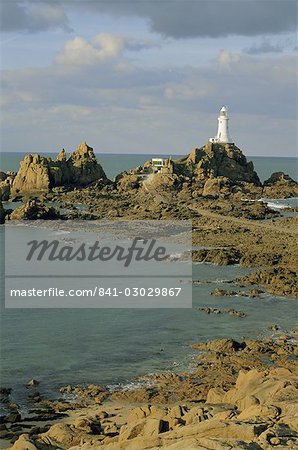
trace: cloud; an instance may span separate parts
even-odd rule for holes
[[[222,50],[216,53],[214,48],[207,59],[193,58],[194,64],[185,66],[179,57],[182,51],[189,51],[189,42],[171,40],[172,62],[170,68],[168,62],[150,58],[144,62],[144,53],[135,58],[131,54],[157,46],[155,41],[102,33],[89,38],[78,36],[66,41],[52,63],[45,67],[28,68],[3,71],[2,80],[2,93],[5,104],[2,131],[3,147],[16,151],[24,147],[29,151],[39,151],[34,146],[37,142],[42,148],[51,149],[65,145],[69,147],[84,139],[95,142],[97,149],[103,147],[105,151],[174,151],[183,153],[195,145],[201,145],[216,132],[216,121],[218,110],[222,104],[228,104],[231,112],[231,133],[237,143],[245,142],[248,147],[257,148],[260,142],[268,142],[268,151],[277,152],[279,147],[294,149],[296,130],[295,120],[297,115],[296,72],[296,55],[283,53],[267,54],[262,58],[257,58],[252,54],[233,52],[223,40]],[[274,133],[267,132],[274,123]],[[248,125],[253,127],[254,132],[249,134]],[[281,131],[278,135],[278,123],[282,123]]]
[[[251,47],[244,49],[244,52],[248,54],[255,55],[266,53],[282,53],[284,49],[283,45],[279,44],[273,44],[267,39],[263,39],[262,43],[254,44]]]
[[[104,13],[116,16],[127,17],[131,16],[140,17],[149,21],[152,30],[166,36],[177,38],[204,37],[221,37],[232,35],[250,36],[281,33],[295,31],[297,26],[297,4],[296,0],[218,0],[180,0],[162,1],[106,0],[97,1],[87,0],[83,2],[72,2],[72,7],[88,9],[100,14]]]
[[[87,13],[100,15],[105,14],[118,17],[138,17],[148,21],[152,30],[162,35],[177,38],[206,37],[222,37],[232,35],[251,36],[295,32],[297,25],[297,0],[182,0],[160,1],[145,0],[141,1],[129,0],[102,0],[98,1],[92,0],[76,1],[60,0],[2,0],[2,30],[7,31],[35,32],[55,27],[67,28],[69,13]]]
[[[66,42],[62,51],[56,55],[55,62],[62,65],[77,66],[95,65],[101,63],[114,60],[118,58],[122,55],[124,50],[131,52],[137,52],[160,46],[161,45],[151,40],[138,40],[134,38],[118,36],[110,33],[101,33],[88,40],[82,37],[76,37]],[[121,61],[118,65],[120,71],[130,70],[129,64],[125,61]]]
[[[33,2],[32,0],[27,1],[11,0],[3,0],[1,3],[1,30],[5,32],[38,32],[56,28],[61,28],[68,31],[71,31],[63,5],[59,4],[56,0],[48,1]]]
[[[122,52],[124,45],[124,40],[123,38],[106,33],[95,35],[90,43],[85,39],[81,37],[75,37],[74,39],[66,41],[63,51],[56,56],[55,61],[59,64],[79,66],[93,65],[99,62],[105,62],[105,61],[117,58]]]
[[[233,53],[227,49],[224,49],[220,51],[217,59],[218,63],[220,69],[227,71],[231,71],[233,65],[234,66],[240,59],[240,55],[238,54]]]
[[[149,50],[153,48],[160,48],[161,44],[158,42],[154,41],[150,39],[142,39],[130,38],[126,38],[125,41],[125,46],[127,50],[136,51]]]

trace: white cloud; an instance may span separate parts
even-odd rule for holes
[[[232,53],[232,52],[226,49],[222,49],[224,50],[221,50],[218,56],[218,64],[220,68],[226,71],[230,71],[233,64],[239,62],[240,58],[239,54]]]
[[[123,55],[124,50],[131,52],[139,52],[143,50],[160,47],[160,44],[155,41],[147,39],[137,39],[130,37],[124,37],[109,33],[101,33],[96,35],[89,40],[78,36],[66,42],[62,51],[56,55],[55,60],[56,63],[61,65],[78,66],[89,66],[118,59]],[[118,66],[120,70],[127,70],[129,65],[127,61],[121,60]]]
[[[83,66],[94,65],[100,62],[103,62],[117,58],[121,55],[124,45],[124,39],[118,36],[106,33],[95,35],[90,42],[81,37],[75,37],[74,39],[66,41],[63,51],[56,56],[55,61],[57,64],[66,65]]]

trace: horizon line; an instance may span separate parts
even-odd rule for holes
[[[143,156],[141,155],[148,156],[152,155],[173,156],[171,155],[180,156],[184,156],[188,154],[188,153],[169,153],[171,152],[163,153],[159,152],[149,153],[127,153],[105,152],[98,152],[94,150],[95,155],[136,155]],[[33,152],[27,151],[0,151],[0,155],[5,153],[6,154],[20,153],[27,154],[57,154],[60,152],[54,151]],[[298,159],[298,155],[285,155],[281,156],[275,155],[255,155],[247,154],[244,156],[255,157],[261,157],[268,158],[272,157],[277,158],[293,158]],[[66,153],[73,153],[74,149],[73,151],[66,151]],[[189,153],[193,150],[191,149]]]

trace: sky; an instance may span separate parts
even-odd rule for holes
[[[71,152],[84,140],[99,153],[128,153],[187,154],[192,148],[202,146],[212,137],[216,135],[218,110],[224,105],[229,107],[230,134],[234,142],[246,155],[265,156],[297,156],[297,0],[39,0],[1,0],[1,151],[38,152],[58,152],[62,147]]]

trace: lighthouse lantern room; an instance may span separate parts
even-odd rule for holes
[[[216,137],[212,138],[209,139],[210,142],[215,143],[232,143],[232,141],[229,135],[229,131],[228,122],[229,121],[228,114],[228,110],[226,106],[223,106],[220,111],[218,119],[218,131]]]

